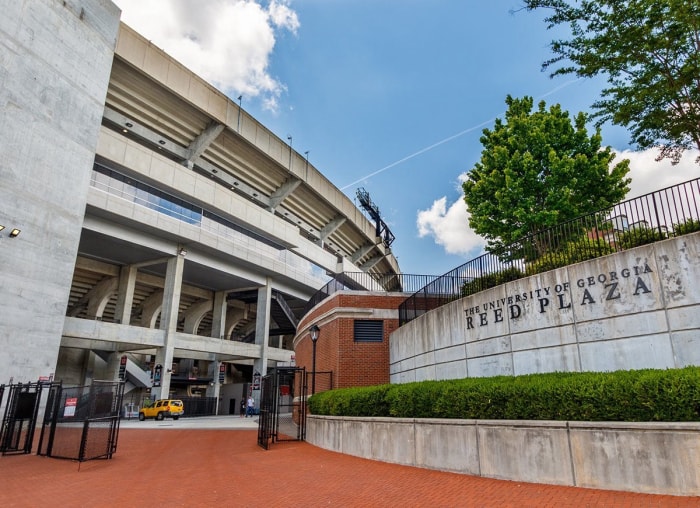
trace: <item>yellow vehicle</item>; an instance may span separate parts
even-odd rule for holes
[[[139,411],[139,420],[142,421],[148,418],[154,418],[157,420],[162,420],[167,417],[173,418],[173,420],[177,420],[180,416],[184,414],[184,406],[182,400],[166,399],[157,400],[149,406],[142,407]]]

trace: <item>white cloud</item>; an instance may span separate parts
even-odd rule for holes
[[[485,244],[484,240],[473,232],[468,225],[468,216],[466,205],[462,199],[457,200],[447,208],[447,198],[444,196],[434,201],[430,209],[418,211],[417,222],[419,237],[432,236],[435,242],[443,247],[446,253],[466,256],[471,253],[480,252]]]
[[[288,5],[287,0],[272,0],[266,7],[253,0],[114,0],[122,10],[122,20],[162,49],[218,88],[232,96],[242,95],[247,98],[260,97],[265,108],[275,111],[285,86],[269,74],[269,59],[276,42],[275,31],[287,30],[295,34],[300,25],[297,15]]]
[[[437,244],[442,246],[447,254],[453,254],[476,257],[484,246],[486,242],[468,227],[468,214],[462,196],[447,207],[447,198],[444,196],[434,201],[430,209],[418,211],[417,224],[419,237],[431,236]],[[677,166],[671,165],[670,160],[655,161],[658,152],[654,149],[641,152],[625,151],[617,152],[616,162],[626,158],[630,160],[631,191],[626,198],[630,199],[695,178],[700,176],[700,166],[695,161],[700,154],[697,150],[687,151]],[[458,175],[459,185],[465,180],[467,173]]]
[[[626,150],[622,151],[616,151],[617,156],[614,162],[626,159],[630,159],[630,172],[628,176],[632,178],[630,186],[631,190],[627,197],[629,199],[684,182],[700,176],[700,165],[695,162],[700,154],[697,150],[690,150],[685,152],[680,162],[673,166],[668,158],[661,161],[655,161],[658,151],[653,149],[639,152]]]

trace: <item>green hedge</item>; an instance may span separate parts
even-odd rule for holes
[[[310,412],[318,415],[421,418],[486,419],[596,421],[700,421],[700,367],[687,367],[682,369],[621,371],[606,373],[555,373],[439,381],[433,381],[333,390],[313,395],[309,400]]]
[[[484,276],[475,278],[468,282],[462,283],[461,292],[461,296],[463,297],[471,295],[484,290],[504,284],[511,281],[517,280],[524,277],[524,274],[516,267],[509,267],[497,272],[489,274],[485,274]]]
[[[620,246],[624,249],[628,249],[657,242],[666,239],[667,235],[664,231],[654,227],[642,226],[637,227],[629,230],[623,233],[619,236],[619,240]]]
[[[590,239],[585,236],[576,240],[567,242],[559,249],[544,254],[527,265],[526,272],[528,276],[596,258],[613,253],[614,249],[603,239]]]
[[[685,222],[673,225],[673,231],[676,236],[678,236],[695,232],[700,231],[700,220],[696,220],[691,218],[685,221]]]

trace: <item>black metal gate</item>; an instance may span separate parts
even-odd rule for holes
[[[117,447],[121,409],[124,386],[124,382],[102,381],[93,381],[92,385],[76,387],[52,389],[49,395],[37,454],[57,458],[85,461],[100,458],[111,458]]]
[[[306,425],[306,404],[307,386],[305,368],[285,367],[275,369],[272,373],[262,378],[258,435],[258,444],[267,450],[272,443],[283,441],[299,441],[305,439]]]
[[[19,383],[6,386],[0,386],[0,403],[7,389],[8,397],[0,430],[0,451],[1,455],[16,454],[28,454],[32,452],[33,441],[43,389],[58,385],[55,383],[35,382],[37,383]]]

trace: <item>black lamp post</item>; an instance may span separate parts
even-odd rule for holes
[[[315,386],[316,364],[316,346],[319,335],[320,329],[315,323],[310,329],[311,338],[312,342],[312,395],[315,394]]]

